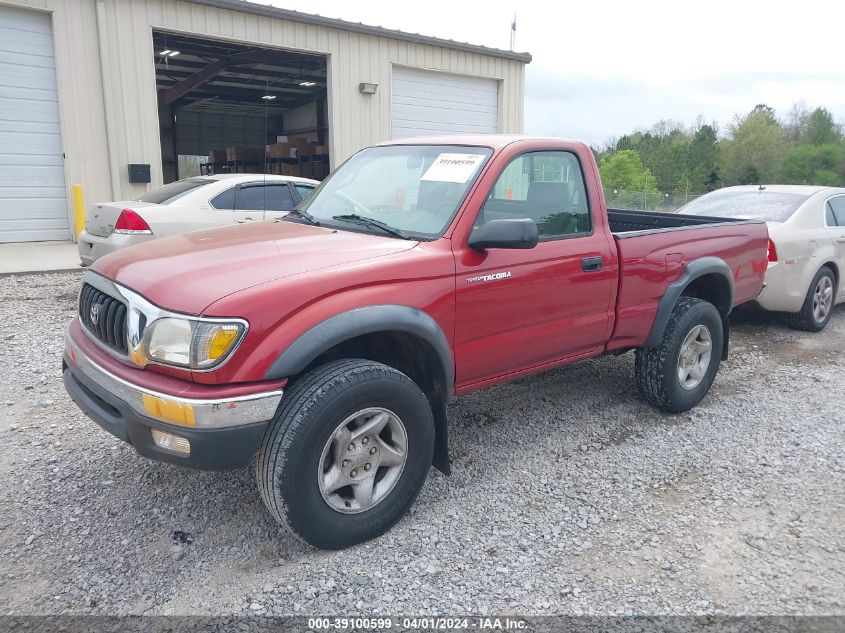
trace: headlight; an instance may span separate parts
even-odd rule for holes
[[[246,332],[246,323],[239,321],[202,321],[185,317],[162,317],[150,324],[145,333],[145,350],[148,360],[195,369],[208,369],[220,364],[232,353]]]

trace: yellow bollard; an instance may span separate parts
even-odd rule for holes
[[[71,186],[74,212],[74,235],[75,241],[78,241],[80,235],[85,226],[86,220],[83,193],[83,187],[79,184],[75,184]]]

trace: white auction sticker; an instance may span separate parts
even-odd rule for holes
[[[460,183],[466,183],[475,172],[477,168],[485,158],[485,155],[457,153],[441,153],[429,167],[420,180]]]

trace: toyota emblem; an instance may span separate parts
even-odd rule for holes
[[[90,309],[90,319],[93,325],[97,326],[100,312],[100,304],[93,304]]]

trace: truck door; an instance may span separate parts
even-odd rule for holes
[[[564,151],[537,151],[518,155],[504,167],[474,222],[476,227],[490,220],[508,218],[530,218],[537,223],[540,243],[531,250],[489,249],[480,253],[466,247],[457,254],[455,355],[457,387],[493,379],[503,375],[548,364],[563,359],[596,353],[603,348],[613,309],[611,297],[617,273],[614,245],[602,223],[597,227],[596,218],[602,209],[590,207],[582,167],[575,153]]]

